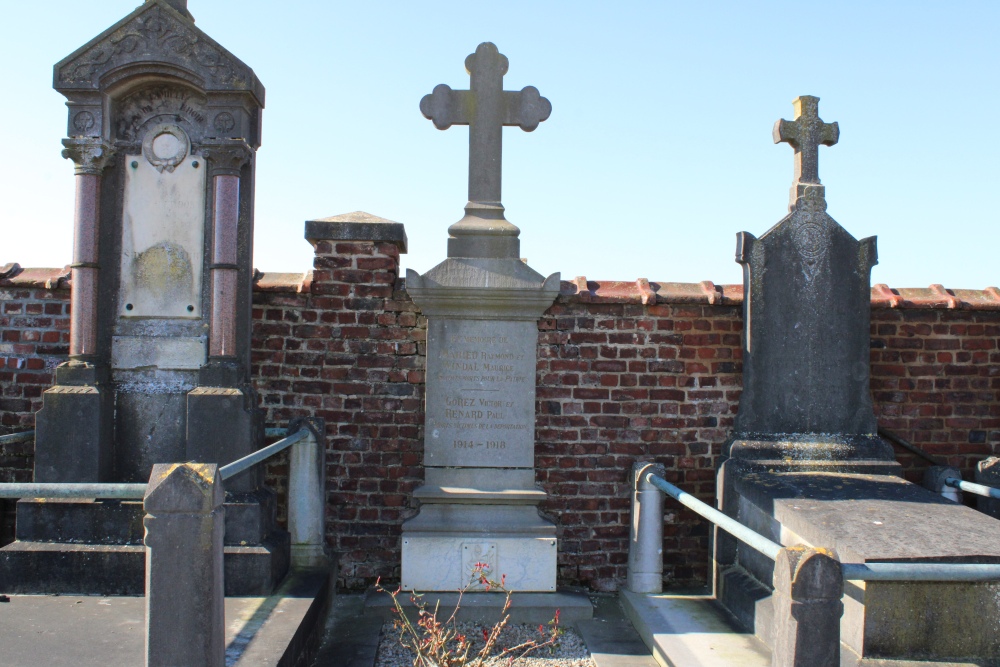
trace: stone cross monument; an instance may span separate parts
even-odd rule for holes
[[[250,380],[253,206],[255,151],[259,145],[264,89],[252,70],[195,26],[184,0],[149,0],[56,65],[53,86],[68,99],[68,133],[63,154],[75,163],[76,201],[70,356],[56,371],[56,385],[46,391],[36,421],[35,482],[147,482],[154,464],[190,461],[223,465],[260,448],[264,427]],[[270,589],[272,573],[281,577],[283,556],[270,560],[285,547],[261,546],[270,534],[271,495],[258,488],[257,469],[227,481],[227,544],[247,562],[264,559],[255,566],[261,577],[241,590],[260,593]],[[76,519],[39,518],[40,524],[109,526],[123,516],[118,506],[97,502],[71,508],[72,503],[22,503],[18,513],[75,513]],[[141,562],[131,559],[127,568],[102,556],[82,570],[96,573],[104,567],[121,582],[136,582],[141,593]],[[82,532],[64,536],[68,543],[94,543],[112,537]],[[226,574],[229,591],[239,589],[241,578],[232,568]],[[136,535],[117,536],[117,545],[133,544]],[[45,540],[57,551],[60,535]]]
[[[501,202],[502,150],[502,126],[518,126],[530,133],[551,114],[551,104],[531,85],[519,91],[503,91],[501,82],[509,67],[508,59],[491,43],[482,43],[464,62],[471,79],[470,90],[453,90],[445,84],[440,84],[420,101],[420,111],[442,131],[453,125],[469,125],[469,200],[464,218],[449,228],[448,257],[519,257],[518,228],[506,220]]]
[[[759,239],[748,232],[738,234],[737,261],[743,266],[745,287],[744,387],[731,445],[739,454],[783,458],[769,442],[780,443],[789,434],[825,434],[822,438],[810,437],[815,447],[799,443],[795,445],[796,459],[874,459],[893,463],[891,448],[879,438],[869,388],[869,347],[870,271],[877,262],[876,239],[872,237],[857,241],[826,213],[825,189],[818,176],[818,145],[835,145],[840,132],[836,123],[824,123],[818,116],[818,97],[802,96],[795,101],[796,120],[778,120],[773,131],[775,143],[788,142],[795,150],[795,174],[789,215]]]
[[[817,97],[803,96],[795,101],[796,119],[778,121],[773,132],[775,142],[788,142],[795,150],[795,177],[789,214],[758,239],[746,231],[738,234],[736,259],[744,269],[743,390],[733,432],[723,447],[723,461],[718,474],[719,506],[729,515],[785,547],[801,544],[832,549],[847,562],[995,562],[1000,556],[1000,532],[992,519],[903,480],[891,446],[878,436],[869,383],[870,273],[877,260],[875,237],[857,240],[826,213],[825,191],[818,174],[818,146],[837,143],[839,126],[820,120]],[[856,664],[862,657],[955,659],[961,656],[997,655],[993,638],[974,646],[963,627],[963,609],[976,609],[977,616],[996,624],[1000,610],[995,586],[947,582],[846,582],[841,638],[845,655]],[[789,614],[787,605],[772,604],[772,560],[716,530],[717,597],[741,623],[767,641],[782,639],[774,633],[775,614]],[[917,625],[893,612],[918,606],[926,612]],[[935,605],[922,604],[933,596]]]
[[[505,219],[501,198],[501,138],[503,125],[516,125],[529,132],[550,115],[552,105],[531,86],[517,92],[501,90],[509,62],[492,43],[483,43],[465,60],[472,82],[470,91],[455,91],[442,83],[421,101],[420,110],[441,130],[456,124],[470,125],[469,200],[464,218],[449,228],[448,259],[421,276],[409,269],[405,286],[428,320],[425,444],[425,484],[414,493],[421,502],[420,514],[403,524],[402,585],[407,590],[453,591],[467,584],[476,563],[485,563],[487,575],[498,580],[504,575],[511,590],[555,591],[556,551],[555,525],[540,516],[536,507],[547,495],[536,487],[534,469],[535,377],[538,317],[551,305],[559,291],[559,273],[545,278],[519,259],[519,229]]]

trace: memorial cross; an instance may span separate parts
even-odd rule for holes
[[[818,148],[820,144],[830,146],[837,144],[839,137],[839,123],[824,123],[818,114],[818,97],[805,95],[796,98],[793,103],[797,118],[792,121],[781,119],[775,123],[772,134],[775,143],[787,142],[795,149],[795,169],[790,206],[793,206],[800,193],[799,184],[810,184],[817,185],[821,183],[818,173]]]
[[[501,200],[502,126],[519,126],[525,131],[532,131],[551,114],[551,104],[534,86],[528,86],[519,91],[503,91],[502,80],[508,69],[509,61],[492,43],[484,42],[464,62],[471,79],[470,90],[454,90],[445,84],[440,84],[421,100],[420,111],[440,130],[448,129],[452,125],[470,125],[469,174],[469,204],[466,210],[473,209],[477,217],[504,220]]]

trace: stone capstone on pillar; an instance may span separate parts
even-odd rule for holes
[[[772,666],[777,667],[840,667],[840,620],[843,613],[842,599],[844,588],[841,565],[836,553],[829,550],[799,546],[783,548],[776,559],[773,578],[774,594],[772,598],[775,620],[775,635],[772,647]]]

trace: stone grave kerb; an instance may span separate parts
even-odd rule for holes
[[[153,463],[192,460],[224,464],[254,449],[262,435],[249,375],[254,173],[265,90],[251,69],[196,26],[185,0],[149,0],[55,65],[52,86],[67,98],[68,118],[64,155],[76,164],[76,205],[69,360],[56,370],[56,385],[46,392],[38,418],[35,480],[51,482],[146,481]],[[229,484],[230,490],[256,486],[252,473]],[[165,191],[182,192],[167,202]]]
[[[743,266],[744,291],[743,390],[732,436],[723,455],[775,461],[802,460],[893,460],[891,447],[878,437],[869,383],[870,273],[877,260],[876,237],[857,240],[828,214],[824,188],[819,177],[818,163],[819,145],[833,146],[839,139],[839,125],[821,121],[817,97],[803,96],[795,99],[796,120],[778,120],[773,129],[773,141],[789,143],[795,150],[795,166],[790,213],[759,238],[746,231],[737,235],[736,261]]]
[[[508,587],[515,590],[547,592],[555,590],[557,548],[554,524],[540,516],[537,505],[547,496],[535,483],[534,451],[537,321],[559,295],[559,273],[544,278],[519,258],[519,229],[505,219],[501,197],[502,127],[515,125],[531,132],[551,114],[551,104],[531,85],[519,91],[504,91],[501,83],[510,63],[492,43],[482,43],[464,62],[471,77],[470,90],[454,90],[442,83],[420,101],[420,110],[440,130],[455,125],[470,125],[469,194],[464,217],[449,228],[447,259],[422,275],[408,269],[405,283],[407,291],[428,319],[424,441],[425,483],[413,493],[421,504],[420,513],[403,524],[402,585],[407,590],[454,591],[468,583],[476,562],[486,564],[485,574],[498,580],[505,574]]]

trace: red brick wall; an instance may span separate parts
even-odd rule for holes
[[[600,283],[578,279],[563,283],[563,293],[539,323],[536,469],[538,479],[550,496],[541,508],[560,528],[559,582],[605,590],[617,589],[626,574],[630,470],[636,459],[664,462],[670,479],[705,501],[714,497],[714,467],[737,407],[740,389],[741,290],[737,287],[646,282]],[[340,585],[354,590],[370,585],[376,576],[398,577],[400,523],[417,511],[411,491],[421,483],[425,321],[400,285],[395,244],[318,242],[313,274],[265,274],[254,293],[253,372],[268,426],[282,426],[296,416],[318,416],[327,420],[328,541],[341,556]],[[950,291],[940,287],[899,291],[873,287],[872,336],[872,389],[880,424],[970,474],[977,460],[1000,452],[1000,295],[995,291]],[[68,292],[29,272],[0,283],[2,356],[0,423],[5,432],[30,429],[41,391],[51,383],[51,369],[65,356]],[[705,523],[668,501],[665,519],[665,572],[680,586],[706,580],[709,534]],[[23,480],[30,474],[30,450],[0,453],[0,475]],[[285,494],[286,460],[270,463],[267,482],[281,494]],[[927,463],[898,449],[908,477],[917,481]]]
[[[54,367],[63,360],[68,352],[68,306],[69,292],[57,278],[46,287],[46,281],[53,272],[44,269],[24,272],[16,286],[9,281],[0,281],[0,435],[33,429],[34,414],[41,406],[41,393],[52,384]],[[0,482],[30,482],[33,465],[33,442],[0,444]],[[0,546],[12,540],[14,520],[14,501],[0,500]]]
[[[640,459],[664,462],[670,480],[711,504],[714,498],[714,470],[719,450],[733,421],[740,392],[739,364],[741,349],[739,308],[734,306],[622,303],[588,303],[563,295],[540,322],[536,465],[539,480],[550,495],[542,508],[560,527],[559,579],[562,583],[591,586],[600,590],[616,590],[626,574],[632,464]],[[708,527],[688,511],[671,506],[665,528],[665,572],[679,582],[704,581],[707,575]]]
[[[254,296],[254,337],[253,370],[269,424],[285,424],[292,417],[311,415],[326,420],[328,490],[327,534],[331,549],[341,555],[340,585],[350,588],[365,588],[378,576],[398,577],[401,521],[414,514],[412,492],[422,481],[423,366],[426,323],[405,293],[397,291],[399,248],[389,243],[343,243],[319,241],[310,286],[300,294],[258,289]],[[284,462],[275,462],[268,476],[284,494]]]
[[[971,480],[976,463],[987,456],[1000,455],[1000,310],[976,310],[937,308],[917,310],[877,309],[872,311],[871,384],[880,426],[900,435],[926,452],[962,470],[964,478]],[[928,463],[904,450],[897,450],[898,459],[904,466],[907,478],[919,482]]]

